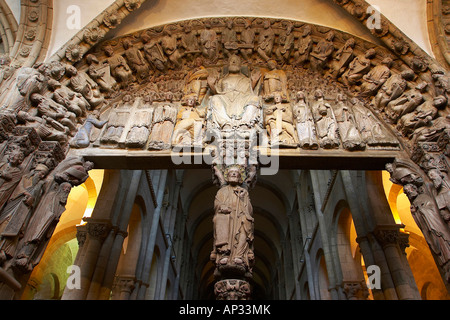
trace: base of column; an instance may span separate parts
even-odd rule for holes
[[[214,292],[217,300],[249,300],[251,295],[251,291],[249,282],[243,280],[235,279],[228,279],[224,280],[216,281],[214,288]]]

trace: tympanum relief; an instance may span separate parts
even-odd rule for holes
[[[294,21],[239,17],[193,20],[156,27],[95,45],[76,66],[77,72],[69,66],[66,71],[66,85],[77,93],[76,99],[89,103],[85,108],[99,109],[98,120],[107,122],[98,134],[89,147],[149,150],[156,151],[189,146],[206,147],[214,141],[218,149],[224,131],[239,137],[244,130],[251,129],[270,148],[308,150],[335,150],[356,151],[375,149],[398,150],[402,147],[395,134],[396,126],[409,138],[412,128],[430,124],[434,113],[420,114],[425,120],[402,126],[406,119],[398,124],[397,118],[412,112],[413,105],[400,112],[390,110],[400,108],[403,91],[412,90],[420,84],[417,75],[385,49],[338,31]],[[433,99],[428,92],[422,100],[417,100],[419,104]],[[298,105],[298,92],[303,92],[302,107]],[[80,106],[67,111],[81,113],[84,109]],[[384,119],[393,118],[392,127],[385,125]],[[73,147],[86,148],[85,144],[72,143]],[[127,95],[132,97],[133,104],[126,104]],[[369,122],[377,128],[367,127]]]

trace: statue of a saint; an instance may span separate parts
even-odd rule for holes
[[[216,195],[214,205],[215,214],[213,219],[214,227],[214,247],[210,256],[211,260],[215,262],[217,267],[217,271],[222,273],[228,271],[236,272],[243,274],[250,273],[254,262],[253,244],[254,236],[254,224],[253,211],[249,196],[248,190],[242,187],[243,179],[240,166],[232,166],[226,169],[223,175],[220,169],[214,165],[215,174],[219,175],[222,186]]]
[[[214,94],[209,101],[210,105],[211,116],[214,127],[223,130],[238,128],[246,129],[251,128],[260,120],[261,113],[260,98],[253,91],[252,80],[241,72],[241,61],[238,56],[234,55],[229,58],[228,73],[216,82],[209,77],[208,82],[211,90]]]

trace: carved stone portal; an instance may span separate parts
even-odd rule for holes
[[[413,50],[388,49],[330,28],[294,21],[259,18],[228,17],[195,20],[159,26],[100,43],[83,53],[77,45],[66,52],[67,60],[44,63],[11,71],[12,66],[0,65],[9,75],[2,80],[0,91],[0,229],[0,276],[17,290],[14,278],[28,272],[38,262],[65,203],[70,186],[81,184],[92,165],[83,166],[82,157],[87,154],[101,155],[111,150],[122,155],[131,150],[146,154],[170,154],[177,146],[192,153],[192,146],[201,152],[211,150],[214,179],[220,187],[215,199],[214,246],[211,256],[216,268],[216,298],[248,298],[254,258],[253,247],[253,213],[248,191],[255,185],[258,157],[264,148],[280,150],[280,156],[297,153],[298,157],[319,153],[342,156],[382,151],[397,159],[407,150],[418,167],[416,176],[426,180],[413,183],[403,176],[401,182],[413,205],[413,212],[437,258],[446,283],[450,284],[449,217],[449,136],[450,125],[448,72],[430,59],[424,60]],[[109,13],[102,22],[109,27],[116,26],[119,17]],[[385,20],[374,36],[383,37],[388,31]],[[79,163],[61,161],[70,153],[80,158]],[[84,38],[94,40],[96,31],[92,29]],[[392,168],[393,179],[403,170],[399,167]],[[64,172],[73,165],[75,169]]]

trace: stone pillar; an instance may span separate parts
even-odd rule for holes
[[[371,265],[375,265],[376,264],[373,256],[371,248],[370,243],[367,236],[358,236],[356,239],[357,243],[359,244],[362,255],[363,256],[366,268]],[[371,289],[374,300],[385,300],[385,296],[384,295],[383,290],[374,288],[375,289]]]
[[[392,278],[394,282],[396,292],[400,300],[410,300],[415,299],[415,295],[413,289],[411,288],[409,274],[405,271],[400,254],[400,249],[398,245],[398,241],[399,233],[398,226],[378,226],[374,233],[376,238],[380,243],[383,249],[390,272]]]
[[[103,244],[98,258],[93,276],[91,282],[86,300],[97,300],[99,295],[101,286],[104,278],[111,251],[116,235],[117,228],[113,226],[110,230],[108,235],[105,240]]]
[[[422,299],[413,274],[411,268],[407,259],[407,255],[405,251],[408,246],[409,248],[409,233],[399,232],[399,237],[398,241],[401,252],[401,259],[403,263],[404,268],[409,277],[409,281],[410,285],[412,288],[415,295],[415,299],[420,300]]]
[[[398,300],[398,298],[393,280],[391,277],[390,271],[387,263],[385,255],[382,248],[373,235],[372,233],[367,237],[369,237],[373,255],[374,257],[374,264],[380,267],[381,273],[381,285],[384,296],[386,300]]]
[[[110,222],[105,220],[95,220],[89,217],[86,227],[88,235],[87,236],[87,245],[84,251],[84,256],[81,267],[81,284],[80,289],[66,290],[61,298],[64,300],[70,299],[75,300],[84,300],[87,296],[91,281],[93,275],[96,267],[98,258],[102,247],[103,242],[107,236],[111,228]]]
[[[128,233],[125,231],[118,231],[114,239],[114,242],[111,249],[109,259],[105,272],[102,285],[100,290],[99,299],[102,300],[108,300],[110,295],[112,285],[113,285],[115,273],[122,249],[124,239],[127,237]]]

